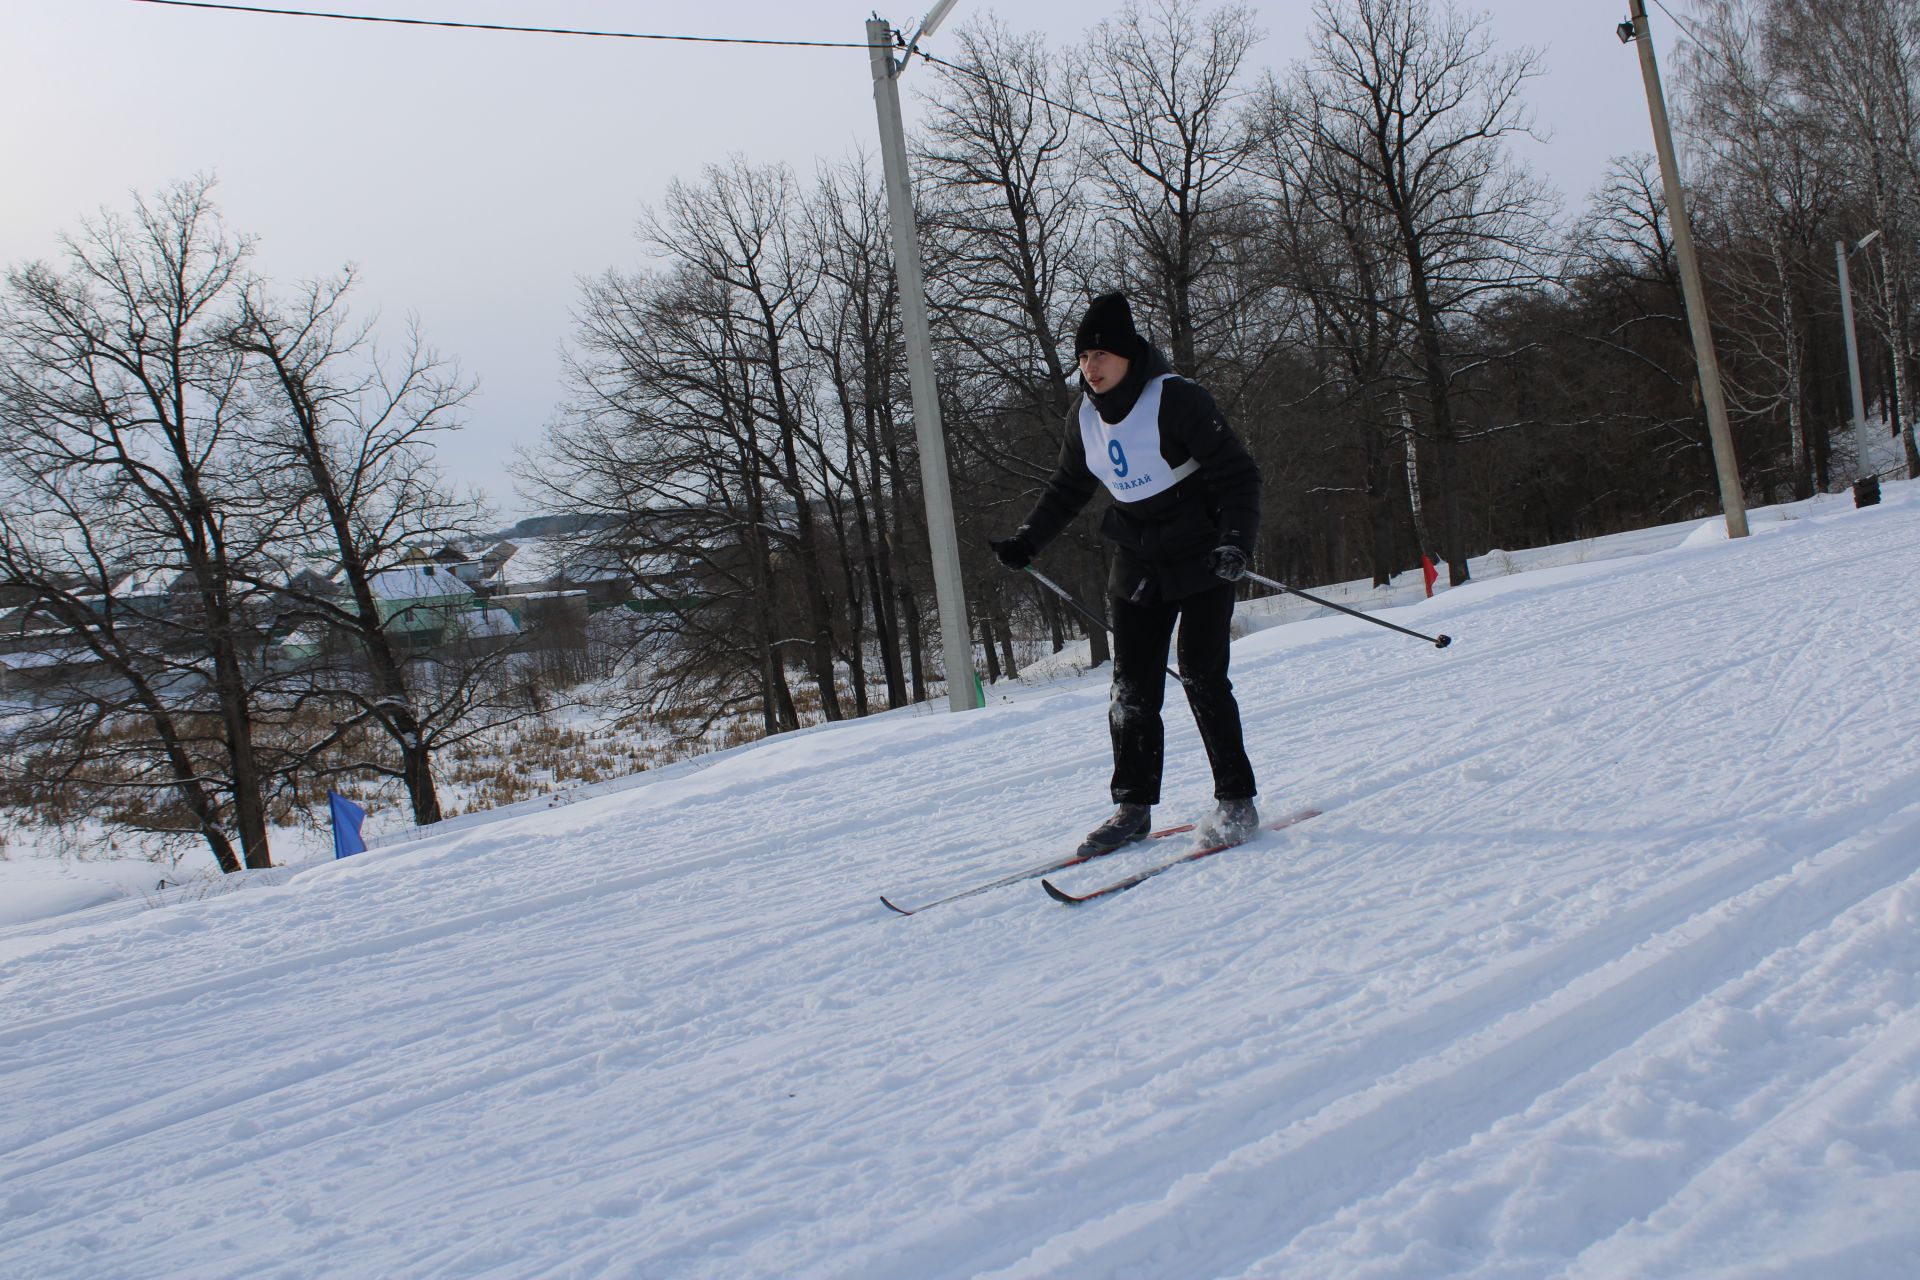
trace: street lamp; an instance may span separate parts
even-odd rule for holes
[[[895,74],[904,69],[921,39],[932,36],[959,0],[940,0],[923,19],[919,27],[908,43],[897,66]]]
[[[1853,422],[1859,473],[1855,486],[1856,504],[1865,505],[1861,501],[1869,470],[1870,443],[1865,420],[1864,403],[1851,295],[1849,261],[1851,254],[1861,251],[1881,235],[1880,229],[1875,229],[1849,249],[1844,240],[1836,241],[1835,248],[1852,402]]]
[[[972,649],[953,508],[943,425],[933,362],[919,241],[915,222],[897,78],[907,59],[894,60],[892,24],[876,16],[865,24],[871,60],[885,186],[922,477],[933,572],[951,711],[977,708]],[[958,0],[938,0],[905,50],[909,57],[920,39],[931,35]]]
[[[1615,29],[1623,43],[1639,43],[1639,57],[1659,161],[1677,261],[1716,472],[1729,538],[1749,536],[1746,510],[1717,363],[1703,287],[1644,0],[1629,0],[1629,19]]]

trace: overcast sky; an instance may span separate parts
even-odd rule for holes
[[[811,173],[815,161],[877,146],[866,50],[775,48],[589,39],[387,26],[163,7],[126,0],[0,0],[0,119],[7,121],[0,187],[0,263],[56,256],[58,235],[93,213],[199,172],[216,176],[215,198],[230,227],[259,237],[257,268],[288,284],[356,263],[362,274],[359,306],[395,335],[416,314],[429,341],[481,382],[459,436],[443,438],[442,465],[452,479],[483,488],[505,516],[522,513],[505,468],[517,446],[535,444],[561,393],[558,358],[581,277],[646,263],[632,227],[669,180],[733,153]],[[1524,144],[1523,156],[1577,212],[1612,156],[1652,148],[1635,54],[1614,37],[1627,0],[1466,0],[1464,7],[1488,13],[1499,45],[1540,51],[1543,71],[1527,92],[1547,145]],[[860,41],[868,9],[827,0],[668,3],[634,0],[283,0],[283,7],[456,20],[684,34]],[[1020,30],[1043,30],[1062,54],[1114,6],[1074,0],[1018,5],[961,0],[931,50],[952,53],[951,30],[993,9]],[[1308,0],[1267,0],[1253,5],[1268,36],[1254,53],[1256,65],[1284,68],[1303,55]],[[1671,68],[1677,32],[1656,8],[1657,50]],[[881,14],[910,31],[929,0]],[[925,66],[913,67],[903,83],[927,83]],[[922,110],[906,93],[909,129]]]

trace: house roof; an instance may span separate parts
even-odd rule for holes
[[[499,637],[511,637],[520,633],[519,625],[504,608],[482,608],[460,614],[455,623],[466,637],[475,639]]]
[[[571,548],[563,539],[533,537],[512,540],[517,552],[502,566],[501,575],[508,581],[520,583],[544,582],[559,576],[560,567]]]
[[[471,588],[443,566],[416,564],[385,570],[369,578],[369,586],[375,598],[386,600],[422,600],[452,596],[465,597],[473,595]]]
[[[499,576],[508,583],[519,584],[567,583],[575,585],[624,577],[625,570],[611,553],[576,539],[539,537],[513,539],[518,550],[502,569]]]

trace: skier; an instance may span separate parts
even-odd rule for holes
[[[1075,350],[1083,391],[1068,414],[1058,464],[1032,512],[1011,536],[989,544],[1005,567],[1020,572],[1076,517],[1103,483],[1114,498],[1101,530],[1116,545],[1110,577],[1114,662],[1109,716],[1114,763],[1110,792],[1117,811],[1088,834],[1079,853],[1100,855],[1147,836],[1162,779],[1166,664],[1176,619],[1180,676],[1212,768],[1217,809],[1199,825],[1199,838],[1208,843],[1240,843],[1257,828],[1256,786],[1228,673],[1235,582],[1246,573],[1258,525],[1260,472],[1204,387],[1173,373],[1165,357],[1138,334],[1124,293],[1094,297],[1076,333]]]

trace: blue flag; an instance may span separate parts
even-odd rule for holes
[[[358,804],[331,790],[328,794],[333,830],[335,859],[363,851],[366,847],[361,835],[361,826],[365,816],[365,809]]]

